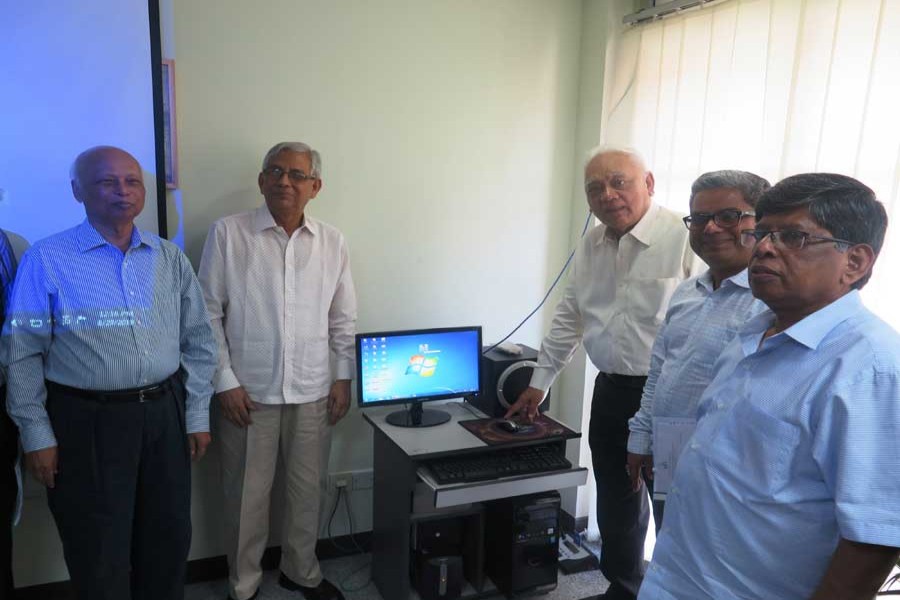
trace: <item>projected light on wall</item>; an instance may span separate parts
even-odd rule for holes
[[[78,152],[95,145],[118,145],[133,154],[143,166],[147,195],[146,207],[138,220],[139,227],[158,233],[150,26],[147,0],[33,0],[4,3],[0,25],[0,135],[3,147],[0,168],[0,226],[32,242],[82,222],[85,211],[72,195],[69,182],[69,167]]]

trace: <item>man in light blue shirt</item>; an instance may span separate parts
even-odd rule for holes
[[[726,170],[704,173],[692,184],[689,215],[683,219],[688,228],[692,250],[710,267],[705,273],[685,281],[676,290],[668,307],[665,321],[654,343],[648,378],[643,391],[640,409],[629,422],[628,471],[635,491],[642,485],[641,468],[648,479],[652,479],[653,458],[651,449],[655,417],[696,417],[697,402],[712,378],[714,364],[726,344],[749,317],[763,310],[764,305],[751,295],[746,269],[752,249],[741,244],[741,229],[755,227],[754,207],[759,197],[770,185],[765,179],[745,171]],[[663,500],[654,500],[654,514],[658,532],[663,516]]]
[[[871,599],[900,554],[900,344],[900,335],[862,306],[858,290],[867,282],[884,237],[888,217],[870,189],[850,177],[828,174],[807,174],[788,177],[765,193],[756,206],[757,228],[744,232],[744,241],[754,246],[749,268],[750,289],[770,308],[747,322],[716,363],[714,379],[700,400],[698,427],[681,456],[667,503],[666,523],[658,539],[654,558],[638,597],[643,600],[758,599]]]
[[[113,147],[96,147],[79,154],[72,168],[73,196],[84,205],[87,218],[82,224],[40,241],[27,251],[19,268],[4,328],[10,414],[20,430],[27,468],[48,488],[48,502],[56,521],[72,583],[79,600],[181,599],[190,537],[190,457],[201,458],[209,441],[208,407],[217,352],[199,284],[187,258],[176,246],[134,226],[134,219],[143,209],[145,192],[141,167],[130,154]]]

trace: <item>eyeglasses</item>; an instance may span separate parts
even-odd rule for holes
[[[275,181],[280,181],[283,175],[287,174],[288,178],[294,183],[302,183],[308,180],[313,180],[317,178],[316,176],[304,173],[303,171],[295,169],[287,170],[277,166],[274,166],[263,169],[263,174]]]
[[[800,230],[785,230],[773,231],[748,229],[741,231],[741,243],[746,247],[753,247],[769,236],[773,245],[790,250],[800,250],[809,245],[825,243],[835,243],[835,248],[841,251],[856,244],[853,242],[835,238],[814,235]]]
[[[682,219],[688,229],[702,229],[706,227],[707,223],[711,220],[718,226],[722,228],[729,228],[739,224],[743,217],[750,216],[755,216],[755,212],[743,212],[737,209],[730,208],[713,213],[704,212],[692,213]]]

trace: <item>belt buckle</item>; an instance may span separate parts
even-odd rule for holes
[[[145,390],[142,389],[138,391],[138,402],[140,403],[144,403],[148,400],[145,397]]]

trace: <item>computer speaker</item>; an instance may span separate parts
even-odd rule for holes
[[[510,406],[517,400],[519,395],[528,387],[539,351],[524,344],[518,344],[522,351],[520,355],[512,355],[497,348],[481,355],[481,393],[469,401],[490,417],[503,417]],[[541,413],[549,408],[550,390],[539,408]]]

